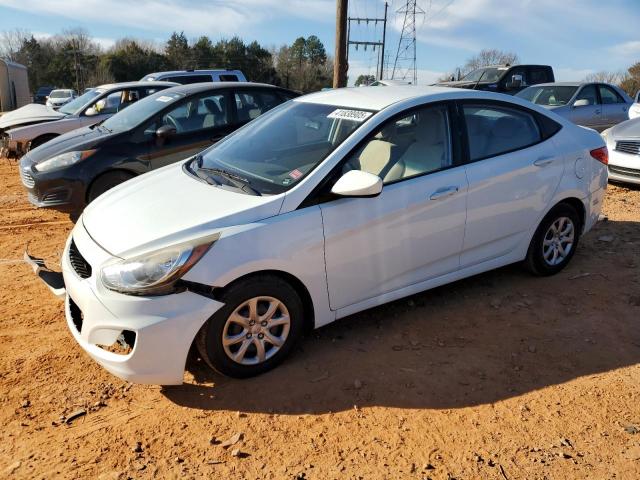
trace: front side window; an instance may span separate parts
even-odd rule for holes
[[[250,124],[227,137],[204,152],[198,164],[191,164],[190,169],[198,175],[212,169],[228,171],[245,180],[251,188],[262,194],[277,194],[285,191],[292,187],[305,177],[372,115],[370,111],[342,108],[329,105],[293,101],[285,103],[258,118]]]
[[[512,108],[506,106],[471,104],[464,106],[464,114],[467,130],[470,160],[473,161],[495,156],[527,147],[543,140],[537,123],[533,115],[521,110]]]
[[[541,68],[532,68],[529,70],[530,80],[530,84],[535,84],[544,83],[548,81],[547,69]]]
[[[342,171],[358,169],[379,176],[385,184],[440,170],[452,166],[452,158],[448,110],[445,105],[424,107],[416,110],[409,115],[394,119],[386,123],[348,159]]]
[[[623,98],[616,92],[611,88],[607,86],[603,85],[599,85],[599,90],[601,99],[603,104],[608,104],[625,103]]]
[[[581,89],[577,96],[576,101],[581,100],[587,100],[589,106],[593,105],[597,105],[599,103],[596,89],[595,85],[587,85]]]

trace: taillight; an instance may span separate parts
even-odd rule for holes
[[[608,151],[607,146],[596,149],[590,151],[590,155],[595,159],[604,164],[604,165],[608,165]]]

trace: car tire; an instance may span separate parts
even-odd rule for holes
[[[582,225],[580,217],[575,208],[566,203],[560,203],[549,212],[540,223],[531,241],[525,262],[526,268],[535,275],[546,276],[556,274],[566,267],[575,253],[579,242]]]
[[[105,192],[122,183],[134,177],[135,175],[131,173],[119,170],[120,171],[115,171],[104,173],[94,180],[89,190],[87,197],[87,203],[90,203]]]
[[[43,135],[32,140],[29,145],[28,151],[30,151],[57,137],[58,136],[53,134],[49,134],[47,135]]]
[[[291,285],[279,277],[271,275],[263,275],[238,282],[224,291],[219,300],[225,305],[209,319],[196,336],[196,345],[201,357],[212,369],[226,376],[237,378],[246,378],[258,375],[272,369],[283,361],[290,353],[300,338],[303,328],[304,307],[300,297]]]

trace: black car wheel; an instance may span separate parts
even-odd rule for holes
[[[87,197],[87,203],[90,203],[105,192],[118,185],[136,176],[131,173],[123,171],[111,171],[113,172],[108,172],[101,175],[95,179],[90,188]]]
[[[57,135],[51,134],[47,134],[36,138],[30,142],[29,149],[30,150],[32,150],[57,137]]]
[[[223,293],[220,300],[225,305],[211,317],[198,333],[195,343],[202,358],[213,369],[225,375],[237,378],[246,378],[266,372],[282,362],[291,351],[301,335],[303,320],[303,304],[295,289],[279,277],[270,275],[265,275],[238,282]]]
[[[574,208],[570,204],[562,203],[552,209],[541,222],[531,241],[525,262],[527,269],[536,275],[545,276],[552,275],[559,272],[568,264],[575,253],[579,241],[582,224],[580,217]]]

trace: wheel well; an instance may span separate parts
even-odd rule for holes
[[[578,214],[581,220],[580,231],[583,229],[586,222],[586,210],[583,203],[580,199],[574,197],[570,197],[562,200],[556,206],[562,203],[568,204],[574,208]]]
[[[300,297],[303,303],[304,315],[304,331],[308,332],[314,329],[315,324],[313,300],[305,285],[295,276],[286,272],[278,270],[262,270],[245,275],[236,279],[224,287],[219,287],[214,289],[214,296],[217,297],[223,291],[227,289],[232,285],[250,278],[266,275],[277,276],[291,285]]]
[[[132,178],[138,175],[130,170],[122,168],[117,168],[115,169],[110,169],[102,172],[93,178],[90,183],[87,187],[85,191],[85,202],[89,203],[89,196],[92,188],[96,181],[105,175],[116,172],[122,172],[131,175],[131,179]]]
[[[34,144],[36,145],[36,146],[41,143],[44,143],[43,140],[46,139],[45,141],[48,141],[59,136],[59,134],[51,133],[46,133],[48,134],[43,134],[36,137],[29,143],[31,149]]]

